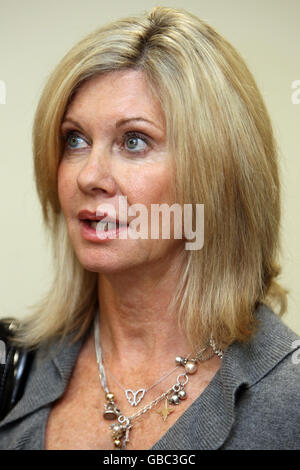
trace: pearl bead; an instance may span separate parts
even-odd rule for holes
[[[178,397],[182,400],[186,399],[187,397],[186,392],[184,390],[180,390],[178,393]]]
[[[120,433],[121,429],[121,427],[117,424],[115,424],[112,428],[113,433],[118,434],[116,433]]]
[[[180,403],[180,401],[179,396],[175,393],[169,398],[169,402],[174,405],[176,405]]]
[[[177,356],[175,359],[176,364],[179,365],[183,365],[184,358],[180,356]]]
[[[197,370],[198,367],[196,363],[192,361],[188,361],[185,366],[185,370],[187,374],[194,374]]]

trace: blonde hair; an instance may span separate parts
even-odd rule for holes
[[[280,189],[275,142],[269,117],[252,75],[236,50],[210,26],[186,11],[158,6],[145,15],[118,20],[93,32],[74,46],[60,62],[48,80],[39,102],[33,128],[33,146],[36,183],[46,225],[52,236],[55,265],[55,274],[51,288],[33,308],[32,313],[24,322],[18,340],[29,346],[37,345],[42,341],[63,336],[77,328],[79,338],[90,325],[97,302],[97,274],[86,271],[77,260],[69,239],[57,192],[57,172],[62,152],[60,129],[64,114],[80,85],[95,75],[125,69],[140,69],[144,71],[153,90],[159,98],[166,118],[166,132],[171,154],[174,158],[177,203],[203,203],[205,208],[205,235],[203,249],[196,251],[185,251],[185,262],[177,291],[170,308],[177,306],[178,319],[194,349],[212,334],[217,344],[225,348],[235,340],[246,341],[255,330],[254,312],[260,303],[269,304],[274,310],[277,305],[281,315],[286,309],[286,291],[274,281],[280,272],[278,257],[280,249]]]

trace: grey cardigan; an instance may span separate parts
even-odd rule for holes
[[[259,329],[248,343],[242,344],[235,342],[225,352],[221,367],[203,392],[154,446],[150,450],[251,449],[300,449],[300,341],[298,336],[292,331],[265,305],[260,305],[256,312],[259,322]],[[47,419],[53,403],[64,393],[77,358],[83,339],[69,345],[70,336],[65,341],[62,348],[58,348],[58,342],[39,349],[35,358],[24,396],[0,423],[0,449],[25,450],[44,449],[44,442]]]

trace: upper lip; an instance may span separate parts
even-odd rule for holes
[[[103,213],[102,215],[97,215],[97,213],[93,211],[86,210],[82,210],[78,212],[78,218],[81,220],[88,220],[99,221],[105,218],[107,223],[108,222],[109,222],[121,224],[126,224],[127,226],[128,222],[126,221],[120,221],[117,217],[111,216],[107,213]]]

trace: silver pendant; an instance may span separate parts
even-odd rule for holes
[[[109,410],[105,410],[103,413],[103,415],[104,419],[109,420],[115,420],[117,417],[117,415],[114,410],[110,409]]]
[[[125,389],[125,394],[128,401],[131,406],[136,406],[140,403],[144,396],[146,392],[146,390],[144,389],[140,389],[135,392],[133,390],[129,389],[127,389],[126,391]]]
[[[104,409],[103,416],[106,420],[113,420],[117,418],[120,413],[120,410],[118,410],[113,402],[111,402],[109,403],[104,405]]]

